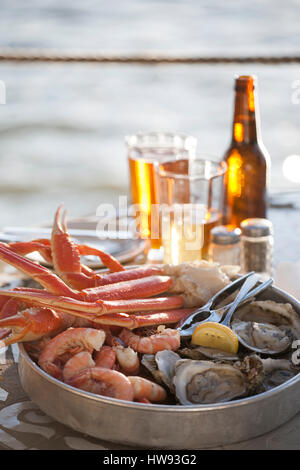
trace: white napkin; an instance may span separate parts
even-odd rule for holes
[[[296,298],[296,299],[300,300],[300,261],[296,262],[282,262],[278,263],[274,277],[275,285],[281,289],[285,291]]]

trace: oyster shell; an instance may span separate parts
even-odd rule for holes
[[[262,359],[263,368],[264,374],[264,378],[262,384],[265,391],[269,390],[280,385],[295,376],[299,371],[296,367],[293,366],[289,360],[285,359],[276,359],[269,358],[265,359]]]
[[[155,357],[154,355],[146,354],[144,354],[141,360],[141,364],[147,369],[147,371],[151,373],[156,382],[162,385],[163,383],[162,379],[156,364]]]
[[[282,304],[268,300],[266,301],[254,301],[239,308],[235,314],[231,323],[232,330],[248,345],[259,350],[263,353],[279,353],[287,349],[295,338],[300,338],[300,319],[290,304]]]
[[[158,384],[165,385],[173,392],[174,388],[172,380],[175,373],[175,365],[177,361],[181,359],[179,355],[172,351],[168,350],[159,351],[156,355],[143,355],[141,362],[152,375]]]
[[[173,379],[176,397],[182,405],[205,404],[223,402],[229,401],[235,398],[247,396],[261,390],[261,385],[264,378],[263,363],[259,356],[254,354],[245,357],[242,361],[236,361],[231,364],[225,363],[218,363],[210,361],[201,361],[185,359],[178,361],[175,366],[175,375]]]
[[[173,384],[173,379],[175,372],[175,368],[176,364],[180,358],[178,354],[174,352],[169,350],[164,351],[156,352],[155,359],[161,377],[163,381],[168,387],[171,391],[174,389]]]
[[[175,367],[176,371],[173,381],[175,388],[176,397],[182,405],[190,405],[207,404],[230,401],[234,398],[241,397],[247,395],[247,382],[243,373],[233,366],[226,364],[217,364],[211,361],[199,361],[184,359],[177,362]]]
[[[239,355],[229,353],[218,349],[201,346],[188,346],[190,347],[180,348],[177,352],[181,357],[197,360],[205,360],[209,359],[215,361],[235,361],[239,360]]]
[[[264,323],[236,321],[232,325],[232,330],[249,346],[259,349],[262,353],[275,352],[279,353],[286,350],[291,343],[292,339],[288,332],[274,325]]]

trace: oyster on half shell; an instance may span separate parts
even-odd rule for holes
[[[182,405],[189,405],[208,404],[231,401],[232,399],[246,396],[253,391],[263,378],[262,369],[262,365],[260,359],[256,355],[255,364],[259,371],[256,375],[254,383],[250,383],[245,364],[241,363],[237,366],[229,364],[219,363],[215,363],[211,361],[201,361],[185,359],[178,361],[175,366],[175,375],[173,379],[176,397]],[[254,368],[248,366],[249,370]]]
[[[241,338],[241,340],[250,346],[257,349],[266,354],[271,353],[279,353],[287,349],[294,339],[300,338],[300,318],[289,303],[283,304],[268,300],[266,301],[254,301],[239,308],[232,319],[231,326],[232,330]]]
[[[265,391],[271,389],[280,385],[295,376],[300,370],[292,364],[289,359],[276,359],[268,358],[266,359],[262,359],[264,378],[262,384]]]

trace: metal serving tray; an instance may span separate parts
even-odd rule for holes
[[[250,439],[270,431],[286,422],[300,410],[300,373],[281,385],[264,393],[255,396],[220,404],[189,406],[152,405],[129,402],[103,397],[74,388],[51,377],[37,366],[30,358],[21,343],[20,348],[19,373],[22,386],[31,399],[47,414],[59,422],[85,434],[111,442],[144,448],[165,449],[196,449],[224,445]],[[271,287],[258,297],[284,303],[289,302],[300,316],[300,302],[276,287]]]

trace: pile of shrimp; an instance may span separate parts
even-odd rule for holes
[[[147,374],[141,365],[140,359],[143,354],[152,354],[167,349],[175,351],[180,347],[180,333],[175,329],[160,325],[154,333],[152,329],[143,329],[143,337],[125,328],[103,326],[99,328],[83,327],[72,327],[51,338],[44,338],[38,341],[24,343],[26,351],[30,356],[42,369],[53,377],[67,384],[85,391],[107,397],[142,403],[166,403],[168,398],[166,390],[160,385],[147,378]]]

